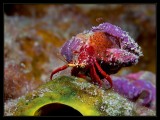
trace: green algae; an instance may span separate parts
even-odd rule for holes
[[[39,111],[42,107],[50,104],[57,103],[69,106],[74,109],[78,111],[84,116],[133,116],[137,115],[135,107],[133,103],[129,101],[125,98],[116,93],[111,89],[109,90],[105,90],[97,86],[92,84],[81,78],[64,76],[62,76],[56,78],[41,86],[35,90],[27,94],[22,98],[19,101],[16,106],[16,108],[13,114],[13,116],[39,116],[41,112],[42,111]]]

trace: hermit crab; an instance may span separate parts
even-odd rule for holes
[[[112,81],[109,75],[112,74],[116,73],[121,69],[119,68],[130,66],[137,63],[140,56],[142,56],[141,47],[129,36],[127,32],[123,31],[120,27],[113,25],[107,22],[104,22],[95,27],[93,27],[89,30],[85,30],[85,31],[74,36],[63,45],[60,51],[61,55],[64,57],[67,62],[67,64],[52,71],[50,78],[51,79],[54,74],[65,69],[69,67],[73,67],[71,71],[71,75],[78,77],[82,77],[83,78],[87,76],[91,78],[91,79],[94,83],[98,83],[101,88],[102,84],[102,79],[104,79],[108,81],[110,85],[111,88],[112,86]]]

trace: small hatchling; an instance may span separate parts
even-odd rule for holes
[[[117,73],[122,67],[127,67],[136,64],[138,61],[139,57],[143,55],[141,51],[141,47],[129,36],[127,32],[123,31],[120,27],[113,25],[107,22],[104,22],[95,27],[93,27],[89,30],[87,30],[74,36],[63,45],[60,51],[62,56],[64,57],[67,63],[67,64],[52,71],[50,78],[51,80],[53,76],[53,75],[58,72],[63,70],[69,67],[73,67],[71,71],[71,75],[84,78],[87,76],[90,77],[93,82],[98,84],[101,88],[102,84],[102,79],[108,81],[110,85],[110,89],[112,86],[112,80],[109,75]]]

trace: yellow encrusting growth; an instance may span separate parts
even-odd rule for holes
[[[136,112],[133,103],[128,101],[127,99],[114,92],[111,88],[111,90],[105,90],[102,88],[100,88],[96,85],[92,84],[84,79],[75,77],[60,76],[62,77],[58,77],[51,81],[41,86],[35,90],[29,93],[25,96],[20,99],[16,106],[16,108],[13,113],[13,116],[37,116],[41,115],[41,112],[43,112],[41,108],[47,105],[54,104],[56,103],[66,105],[78,111],[84,116],[126,116],[124,115],[131,116],[136,115]],[[150,113],[153,114],[155,113]]]

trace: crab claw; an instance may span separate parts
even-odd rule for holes
[[[106,52],[106,60],[104,60],[110,64],[110,65],[114,65],[117,66],[115,65],[125,66],[129,66],[133,64],[136,64],[138,61],[139,56],[138,56],[133,53],[129,52],[125,50],[113,48],[111,49],[107,49]]]

